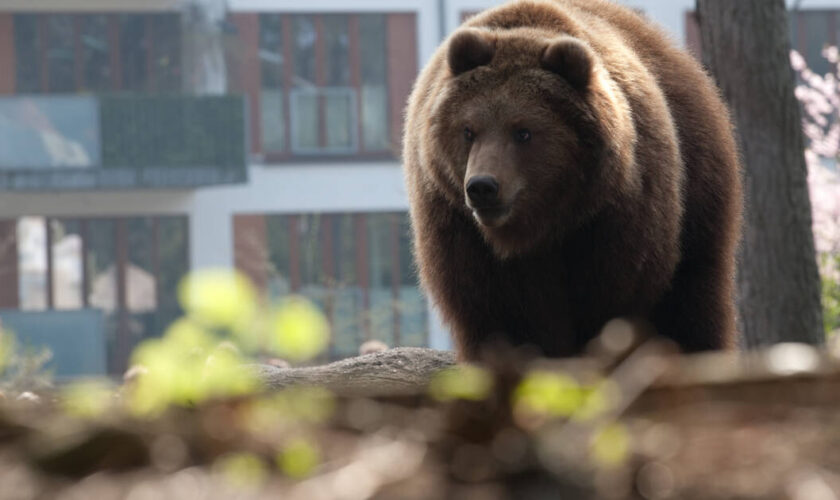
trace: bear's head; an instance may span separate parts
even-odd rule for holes
[[[634,181],[633,164],[634,131],[627,101],[590,45],[577,38],[524,27],[501,32],[466,27],[450,37],[446,54],[449,73],[432,103],[428,142],[433,146],[432,176],[450,202],[470,216],[497,256],[505,258],[526,253],[555,240],[594,217],[610,202],[616,202]]]

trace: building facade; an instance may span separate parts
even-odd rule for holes
[[[449,346],[448,336],[417,286],[411,255],[406,196],[399,159],[403,107],[415,77],[442,39],[470,15],[501,2],[494,0],[313,0],[303,3],[275,0],[5,0],[0,3],[0,241],[0,308],[38,315],[97,310],[102,316],[102,336],[112,373],[122,369],[132,346],[146,337],[158,335],[177,314],[176,284],[189,269],[233,266],[248,274],[269,299],[293,292],[309,296],[323,307],[334,326],[332,357],[351,355],[364,340],[376,338],[392,345]],[[676,40],[693,40],[692,0],[626,0],[628,4],[663,25]],[[809,47],[836,40],[838,1],[802,1],[802,25],[793,37]]]

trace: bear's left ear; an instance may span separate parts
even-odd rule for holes
[[[551,43],[545,50],[541,59],[541,64],[544,69],[551,71],[563,77],[575,88],[581,91],[586,90],[591,82],[594,57],[589,48],[579,41],[572,38],[564,38]]]
[[[493,43],[478,30],[473,28],[467,28],[460,31],[454,35],[449,43],[448,56],[448,63],[452,72],[455,76],[488,64],[492,61],[495,50]]]

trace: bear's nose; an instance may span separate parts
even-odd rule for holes
[[[499,183],[491,176],[477,176],[470,179],[467,184],[466,189],[468,195],[473,204],[480,207],[495,204],[497,200],[499,192]]]

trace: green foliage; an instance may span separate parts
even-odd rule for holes
[[[832,334],[840,328],[840,254],[835,255],[823,255],[822,258],[822,292],[823,316],[826,334]]]
[[[323,314],[309,302],[303,298],[295,297],[286,300],[275,310],[271,313],[269,342],[267,347],[269,351],[292,361],[304,361],[313,358],[329,346],[329,324]]]
[[[588,421],[598,418],[610,408],[611,396],[614,389],[612,385],[604,381],[589,385],[583,385],[569,375],[546,371],[533,371],[526,376],[515,390],[513,397],[514,413],[522,419],[533,417],[546,418],[570,418],[581,421]]]
[[[15,340],[12,334],[0,328],[0,374],[4,371],[7,366],[12,360],[15,348]]]
[[[306,361],[318,355],[329,344],[329,325],[323,314],[305,299],[293,297],[270,309],[260,307],[258,294],[248,279],[240,273],[218,269],[194,272],[179,284],[178,298],[187,316],[173,323],[162,338],[149,340],[138,346],[132,357],[132,363],[145,367],[147,371],[132,387],[128,395],[129,407],[136,415],[154,417],[171,405],[185,406],[212,399],[251,394],[260,389],[260,383],[255,373],[244,366],[248,361],[246,354],[265,350],[293,361]],[[282,392],[266,403],[283,415],[301,415],[301,419],[318,421],[325,419],[332,411],[332,397],[321,389],[298,389]]]
[[[235,349],[223,344],[210,332],[188,319],[181,319],[171,326],[162,339],[154,339],[143,343],[134,351],[132,363],[146,367],[147,371],[136,383],[129,394],[130,409],[136,414],[142,416],[156,416],[172,404],[188,405],[212,398],[246,394],[258,389],[258,382],[254,374],[243,368],[244,360]]]
[[[631,441],[629,433],[625,426],[619,423],[611,423],[600,428],[593,434],[590,445],[590,452],[593,459],[597,464],[608,467],[620,465],[625,462],[630,452],[630,445]]]
[[[472,365],[460,365],[442,371],[436,374],[430,383],[429,390],[431,396],[438,401],[450,401],[459,399],[473,401],[480,401],[487,398],[493,386],[492,376],[486,370]]]
[[[307,439],[301,438],[297,438],[286,445],[276,458],[278,468],[286,475],[294,479],[302,479],[311,475],[320,462],[320,453],[317,447]]]
[[[242,333],[243,338],[248,336],[248,331],[252,326],[257,308],[257,293],[248,279],[243,274],[221,269],[211,269],[192,273],[178,286],[178,298],[187,315],[200,324],[210,328],[227,329],[235,333]]]
[[[230,485],[241,489],[254,488],[261,486],[268,478],[269,473],[267,466],[260,457],[250,453],[233,453],[219,458],[214,465],[215,471],[223,477]]]
[[[53,376],[46,366],[52,358],[52,352],[46,348],[35,349],[19,345],[16,341],[14,334],[10,331],[0,328],[0,388],[8,395],[12,396],[25,392],[39,392],[53,387]]]
[[[77,381],[67,386],[62,391],[61,406],[68,415],[84,418],[95,418],[106,412],[114,402],[115,387],[107,381],[95,379]]]

